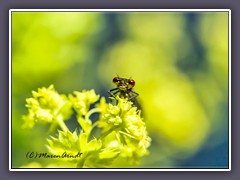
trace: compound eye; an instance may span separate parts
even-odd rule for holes
[[[113,79],[113,83],[116,83],[120,80],[119,79],[118,77],[114,77]]]
[[[135,81],[131,79],[128,81],[130,88],[131,88],[135,86]]]

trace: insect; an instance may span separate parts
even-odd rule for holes
[[[132,89],[135,85],[135,81],[132,79],[122,78],[117,76],[113,78],[113,82],[117,87],[110,90],[108,92],[111,96],[112,97],[116,99],[116,95],[120,95],[118,96],[122,98],[126,98],[130,101],[133,102],[133,106],[138,107],[136,108],[141,109],[138,102],[137,102],[135,98],[139,95],[139,94]]]

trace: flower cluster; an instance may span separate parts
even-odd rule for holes
[[[76,90],[73,94],[75,95],[69,95],[69,99],[72,103],[75,110],[79,115],[86,115],[89,110],[90,105],[94,103],[99,100],[99,95],[96,95],[93,89],[89,91],[84,90],[81,92],[77,92]]]
[[[62,129],[57,131],[57,137],[50,136],[47,140],[48,144],[46,146],[49,152],[56,156],[66,151],[71,154],[75,154],[81,152],[81,158],[75,159],[67,158],[63,159],[73,164],[73,166],[82,168],[87,167],[111,167],[128,166],[139,162],[140,158],[148,154],[148,150],[147,149],[150,145],[151,140],[147,133],[146,126],[141,116],[141,112],[137,108],[132,106],[132,102],[117,97],[117,105],[107,104],[105,98],[102,97],[99,103],[95,104],[99,99],[99,95],[95,94],[94,90],[78,92],[68,95],[61,95],[55,91],[53,84],[47,88],[38,89],[38,93],[33,91],[33,97],[26,100],[27,101],[28,115],[23,116],[24,123],[24,127],[32,127],[36,124],[41,123],[46,123],[50,124],[50,128],[57,125]],[[77,115],[77,120],[81,128],[78,134],[78,131],[71,132],[66,125],[64,121],[69,119],[74,113]],[[99,113],[98,120],[93,122],[89,117],[94,113]],[[97,127],[98,131],[94,131]]]
[[[62,120],[60,121],[68,120],[71,115],[72,115],[72,111],[71,104],[66,96],[67,95],[61,95],[57,92],[55,90],[53,85],[51,85],[47,88],[43,87],[38,89],[38,92],[33,91],[32,93],[33,97],[31,98],[27,98],[26,101],[27,102],[26,106],[28,109],[28,114],[24,116],[23,117],[24,122],[23,127],[32,127],[37,123],[50,123],[48,124],[54,123],[55,120]]]
[[[105,132],[112,131],[118,140],[119,145],[123,146],[121,156],[131,158],[132,157],[136,157],[138,158],[148,153],[147,149],[150,145],[151,139],[148,135],[145,124],[141,116],[141,112],[137,110],[137,108],[132,106],[132,102],[121,98],[117,97],[118,104],[114,107],[112,104],[108,104],[106,111],[102,113],[104,113],[103,118],[99,120],[99,125]]]

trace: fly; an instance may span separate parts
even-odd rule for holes
[[[117,87],[110,90],[108,92],[111,96],[112,97],[116,99],[116,97],[118,94],[120,98],[126,98],[130,101],[133,102],[133,106],[138,107],[136,108],[141,109],[139,104],[135,99],[139,94],[132,89],[135,85],[135,81],[132,79],[123,78],[116,76],[118,77],[114,77],[112,81]]]

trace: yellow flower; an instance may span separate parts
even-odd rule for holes
[[[33,97],[31,98],[27,98],[26,101],[27,102],[26,106],[28,109],[28,115],[23,116],[24,123],[23,127],[33,127],[35,123],[52,123],[55,119],[57,117],[62,119],[60,120],[67,120],[72,115],[71,104],[65,95],[61,95],[57,92],[55,90],[53,85],[51,85],[47,88],[43,87],[44,88],[39,88],[37,92],[35,91],[32,92]]]
[[[89,110],[90,105],[95,102],[98,101],[99,97],[99,95],[96,95],[95,91],[93,90],[88,91],[84,90],[81,92],[75,91],[74,94],[76,96],[70,95],[69,94],[69,98],[72,103],[73,103],[73,107],[78,114],[79,115],[86,115]]]
[[[59,125],[62,131],[58,130],[58,138],[53,137],[49,138],[47,147],[50,153],[57,155],[67,152],[71,154],[81,153],[81,158],[77,159],[66,158],[65,160],[74,164],[78,167],[105,167],[110,165],[117,166],[117,162],[125,161],[127,165],[137,163],[141,157],[149,154],[147,149],[150,145],[151,139],[148,135],[145,123],[141,116],[141,112],[137,108],[132,106],[132,102],[127,100],[116,97],[117,105],[107,104],[105,98],[101,98],[100,102],[95,107],[91,106],[99,99],[94,90],[78,92],[76,91],[67,97],[56,92],[52,84],[47,88],[40,88],[37,93],[33,91],[33,97],[26,100],[28,109],[28,114],[23,117],[24,123],[24,127],[28,127],[32,128],[36,123],[47,123],[51,124],[50,130]],[[77,120],[81,128],[79,135],[76,130],[72,133],[63,121],[69,119],[73,112],[72,109],[76,110],[77,116]],[[98,121],[92,121],[90,116],[94,113],[100,113]],[[96,126],[102,129],[96,137],[93,130]]]
[[[148,154],[147,148],[150,146],[151,139],[148,135],[145,123],[142,118],[137,108],[132,106],[132,102],[121,98],[117,97],[118,104],[115,106],[109,103],[106,110],[99,122],[99,126],[101,127],[104,132],[115,131],[116,138],[119,140],[122,145],[122,152],[119,156],[131,158],[130,157],[134,158],[134,161],[140,157],[144,155]]]

